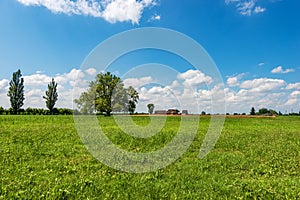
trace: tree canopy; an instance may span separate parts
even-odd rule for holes
[[[153,114],[154,108],[155,107],[153,103],[151,103],[147,105],[148,111],[149,114]]]
[[[255,109],[256,108],[252,107],[250,113],[250,115],[255,115],[256,114]]]
[[[125,88],[123,82],[120,77],[119,77],[108,72],[104,73],[101,73],[96,76],[96,80],[90,82],[89,87],[87,91],[82,93],[80,97],[74,101],[78,106],[81,113],[86,114],[91,114],[97,111],[104,114],[108,116],[111,115],[111,112],[127,112],[134,113],[139,97],[138,92],[132,87]]]
[[[13,110],[14,115],[15,113],[16,115],[24,104],[25,97],[24,96],[24,80],[22,77],[22,75],[20,69],[18,71],[13,73],[12,81],[11,79],[9,86],[10,84],[9,90],[7,95],[9,96],[12,110]]]

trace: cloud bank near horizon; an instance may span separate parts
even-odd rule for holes
[[[274,109],[283,113],[293,110],[296,112],[300,107],[300,82],[294,83],[289,83],[282,79],[277,79],[264,77],[251,79],[245,79],[246,74],[240,74],[228,77],[224,87],[220,85],[213,85],[213,79],[199,70],[190,69],[184,72],[179,73],[170,84],[164,85],[154,84],[158,77],[149,76],[123,79],[125,86],[133,85],[139,93],[140,97],[136,112],[147,112],[147,104],[152,103],[155,105],[155,109],[167,109],[171,108],[186,109],[191,113],[198,113],[202,111],[209,113],[217,113],[218,108],[212,108],[211,101],[212,96],[220,100],[219,104],[225,104],[222,100],[222,95],[226,94],[226,102],[227,112],[231,113],[238,112],[244,112],[249,113],[251,107],[258,109],[264,107]],[[68,72],[62,74],[58,74],[53,77],[58,84],[58,89],[59,99],[55,107],[72,108],[73,104],[73,100],[79,97],[81,93],[85,91],[88,86],[88,80],[93,80],[98,72],[93,67],[85,70],[73,69]],[[47,89],[47,85],[51,81],[52,77],[42,72],[37,72],[32,74],[23,76],[25,87],[25,101],[24,108],[30,107],[45,108],[45,103],[42,97]],[[9,99],[7,93],[9,86],[9,79],[2,79],[0,82],[0,105],[6,108],[10,107]]]

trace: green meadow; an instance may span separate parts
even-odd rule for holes
[[[300,197],[300,117],[293,117],[289,116],[270,118],[226,118],[222,133],[214,149],[203,160],[197,157],[209,125],[210,117],[200,117],[198,132],[192,144],[184,154],[172,164],[162,169],[152,172],[135,174],[116,170],[105,165],[92,156],[85,147],[77,134],[72,116],[12,116],[0,115],[0,199],[143,199],[296,199]],[[147,139],[137,139],[122,132],[116,124],[113,117],[107,117],[99,116],[99,123],[103,125],[103,130],[110,140],[121,148],[134,152],[144,152],[153,151],[166,145],[176,135],[180,122],[180,117],[171,116],[167,118],[164,128],[154,136]],[[146,116],[132,116],[135,123],[141,126],[146,126],[151,120]]]

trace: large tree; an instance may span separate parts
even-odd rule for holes
[[[104,73],[97,74],[95,81],[90,82],[89,89],[85,92],[81,94],[80,98],[74,101],[78,106],[80,110],[83,114],[92,114],[95,110],[99,112],[103,113],[108,116],[113,112],[124,112],[128,111],[132,113],[135,109],[138,98],[138,94],[133,87],[129,87],[128,89],[124,88],[124,85],[120,77],[119,77],[108,72]]]
[[[148,109],[148,113],[151,114],[153,114],[154,108],[155,107],[153,103],[151,103],[147,105]]]
[[[95,83],[96,87],[95,104],[96,110],[105,113],[109,117],[111,113],[115,104],[121,102],[123,102],[123,94],[121,94],[124,88],[120,78],[115,75],[114,75],[109,72],[105,73],[101,73],[96,76],[96,80]]]
[[[51,115],[52,113],[53,115],[53,110],[57,100],[58,100],[57,87],[57,82],[56,84],[53,77],[52,80],[48,85],[48,89],[45,93],[45,96],[42,97],[46,100],[46,106],[49,110]]]
[[[24,103],[23,103],[25,99],[24,94],[24,80],[22,77],[22,75],[20,69],[18,71],[13,73],[13,76],[11,82],[10,80],[10,85],[9,90],[7,95],[10,97],[10,101],[12,110],[14,114],[17,114],[20,110]]]

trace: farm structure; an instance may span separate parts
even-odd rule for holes
[[[180,113],[181,112],[177,109],[169,109],[167,110],[157,110],[156,109],[155,114],[166,115],[179,115]]]

